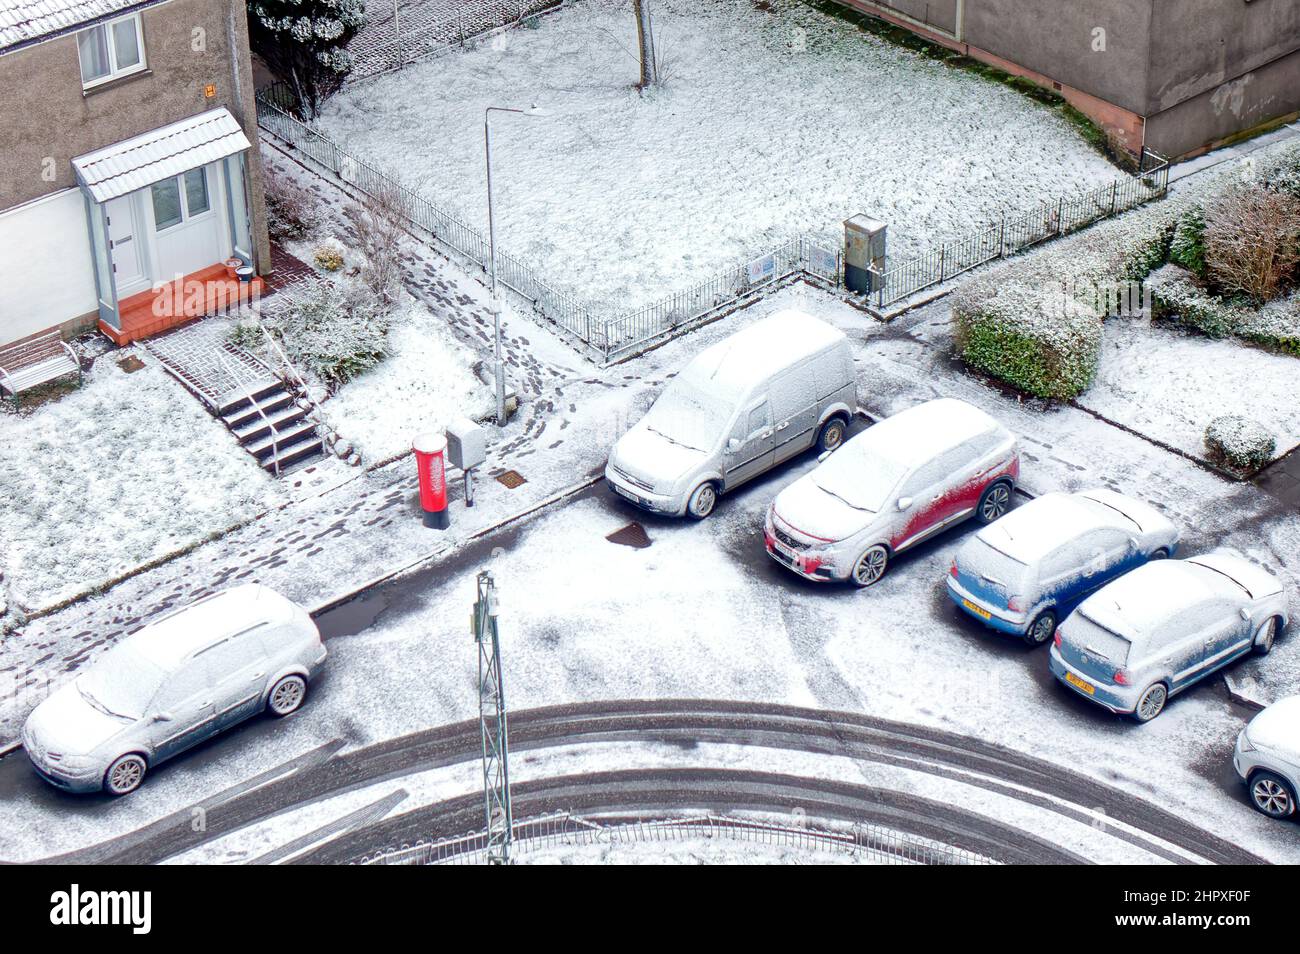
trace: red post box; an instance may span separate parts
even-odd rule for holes
[[[412,447],[417,463],[421,506],[424,513],[424,525],[431,528],[446,529],[451,525],[447,504],[447,489],[445,471],[445,456],[448,442],[442,434],[425,434],[416,438]]]

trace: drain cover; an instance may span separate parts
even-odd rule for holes
[[[642,525],[637,522],[633,522],[606,536],[607,540],[616,544],[639,549],[647,548],[651,545],[651,541]]]
[[[137,355],[130,355],[117,362],[118,366],[126,373],[133,373],[145,367],[144,363]]]
[[[496,475],[495,479],[509,489],[514,489],[527,482],[521,474],[514,470],[508,470],[501,474]]]

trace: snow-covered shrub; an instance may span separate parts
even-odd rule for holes
[[[379,363],[386,356],[389,321],[388,307],[377,299],[364,285],[346,278],[335,279],[319,277],[297,283],[266,303],[263,315],[265,324],[280,339],[291,361],[334,388]]]
[[[1257,311],[1245,315],[1237,333],[1242,337],[1262,345],[1300,357],[1300,290],[1286,298],[1270,303]]]
[[[361,275],[362,279],[376,296],[390,303],[397,300],[401,277],[401,255],[408,225],[409,194],[403,186],[393,179],[376,184],[365,194],[360,205],[348,211],[355,227],[358,249],[364,259]]]
[[[323,270],[332,272],[339,271],[345,264],[344,249],[338,239],[329,239],[316,246],[312,252],[314,263]]]
[[[1206,209],[1205,242],[1206,261],[1211,278],[1224,292],[1245,294],[1259,305],[1274,299],[1293,281],[1300,262],[1300,197],[1273,190],[1253,181],[1230,186]]]
[[[1169,264],[1163,267],[1151,275],[1146,284],[1152,299],[1152,319],[1159,321],[1175,321],[1195,329],[1212,338],[1223,338],[1237,334],[1247,315],[1244,310],[1222,300],[1211,293],[1195,274],[1178,265]]]
[[[1207,428],[1204,437],[1206,451],[1212,461],[1225,464],[1239,471],[1254,472],[1272,460],[1276,447],[1274,436],[1258,422],[1236,415],[1224,415],[1214,419]]]
[[[1271,189],[1300,198],[1300,144],[1291,143],[1265,156],[1258,166],[1258,173],[1261,180]]]
[[[1082,393],[1091,383],[1097,366],[1102,326],[1101,316],[1061,289],[1012,281],[1003,283],[986,277],[964,286],[954,297],[955,342],[958,354],[969,366],[1008,383],[1026,393],[1041,398],[1067,399]]]
[[[1175,227],[1170,247],[1169,261],[1201,276],[1206,274],[1204,234],[1205,227],[1204,210],[1199,206],[1192,206],[1180,217]]]
[[[271,238],[282,241],[302,238],[319,226],[321,216],[320,209],[312,195],[287,176],[271,173],[269,169],[264,181],[268,228]]]

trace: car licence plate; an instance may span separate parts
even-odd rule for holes
[[[647,501],[625,489],[617,484],[611,483],[611,485],[616,492],[639,506],[645,506]]]
[[[978,616],[986,620],[991,619],[992,613],[975,604],[969,600],[963,599],[963,606]]]
[[[1065,678],[1067,682],[1089,695],[1095,694],[1095,687],[1091,684],[1067,671]]]

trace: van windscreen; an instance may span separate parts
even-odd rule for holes
[[[731,417],[732,405],[684,380],[678,379],[669,385],[644,418],[644,423],[651,431],[672,442],[702,452],[707,453],[717,446],[724,434]]]

